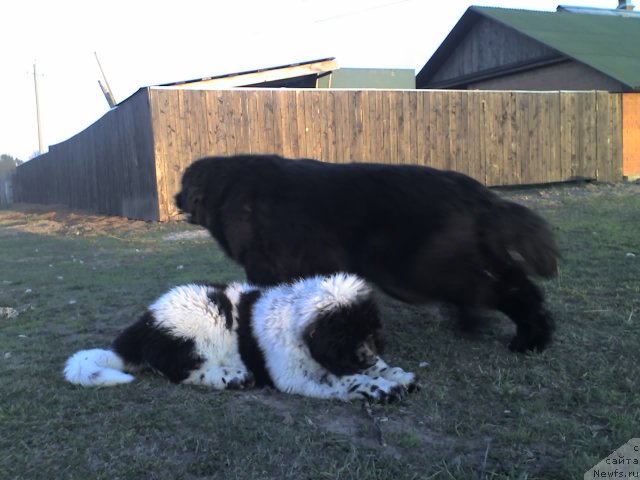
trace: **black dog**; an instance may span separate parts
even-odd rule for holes
[[[527,276],[550,278],[555,274],[559,252],[553,235],[545,220],[525,207],[503,199],[472,178],[459,173],[417,166],[372,164],[331,164],[307,159],[291,160],[272,155],[242,155],[237,156],[203,158],[190,165],[182,177],[182,189],[176,196],[176,206],[187,214],[190,222],[207,228],[228,255],[244,267],[249,281],[259,285],[272,285],[306,276],[344,271],[353,272],[376,284],[392,296],[409,303],[440,301],[455,306],[463,323],[473,322],[479,310],[492,309],[501,311],[515,322],[518,331],[510,344],[511,349],[520,352],[547,347],[555,324],[543,305],[543,294]]]

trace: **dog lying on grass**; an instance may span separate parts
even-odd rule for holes
[[[216,286],[192,284],[175,287],[152,303],[138,321],[124,330],[115,340],[111,350],[95,349],[78,351],[67,360],[63,375],[70,383],[85,386],[108,386],[132,382],[131,373],[148,368],[167,377],[171,382],[210,386],[216,389],[241,389],[253,386],[271,386],[283,392],[319,398],[350,400],[363,398],[382,403],[397,400],[416,388],[416,376],[399,368],[389,367],[379,356],[383,347],[382,326],[377,307],[365,282],[356,276],[339,273],[325,277],[314,277],[263,289],[242,282]]]
[[[524,206],[505,200],[473,179],[460,173],[410,165],[353,164],[330,164],[307,159],[292,160],[273,155],[241,155],[229,157],[211,157],[198,160],[187,168],[182,178],[181,190],[175,197],[177,207],[188,216],[188,221],[206,227],[228,256],[244,267],[248,280],[256,285],[272,285],[311,275],[322,275],[340,271],[352,272],[377,285],[391,296],[410,303],[442,302],[453,306],[464,325],[473,326],[482,310],[497,310],[505,314],[515,323],[517,331],[509,346],[513,351],[542,350],[551,342],[554,321],[544,306],[543,292],[527,277],[551,278],[556,272],[559,251],[550,228],[542,218]]]

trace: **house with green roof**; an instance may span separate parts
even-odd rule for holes
[[[625,2],[620,2],[620,7],[612,10],[561,6],[554,12],[549,12],[473,6],[467,10],[434,54],[416,76],[416,87],[422,89],[548,90],[606,90],[612,92],[640,92],[640,13]]]

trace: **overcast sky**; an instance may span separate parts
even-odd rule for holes
[[[62,142],[90,125],[109,110],[97,82],[101,77],[94,53],[98,56],[117,101],[121,101],[144,86],[293,63],[334,56],[341,67],[408,68],[419,71],[469,6],[481,5],[554,11],[559,2],[542,0],[481,1],[471,2],[455,0],[184,0],[171,2],[163,0],[13,0],[0,3],[2,25],[0,47],[0,154],[7,154],[26,160],[38,150],[33,64],[37,66],[42,131],[44,146]],[[584,0],[571,5],[616,8],[616,0]]]

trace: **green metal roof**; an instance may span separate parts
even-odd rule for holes
[[[544,12],[475,6],[470,8],[466,14],[472,11],[501,23],[560,52],[565,55],[619,81],[634,90],[640,90],[640,15],[618,15],[570,12]]]

